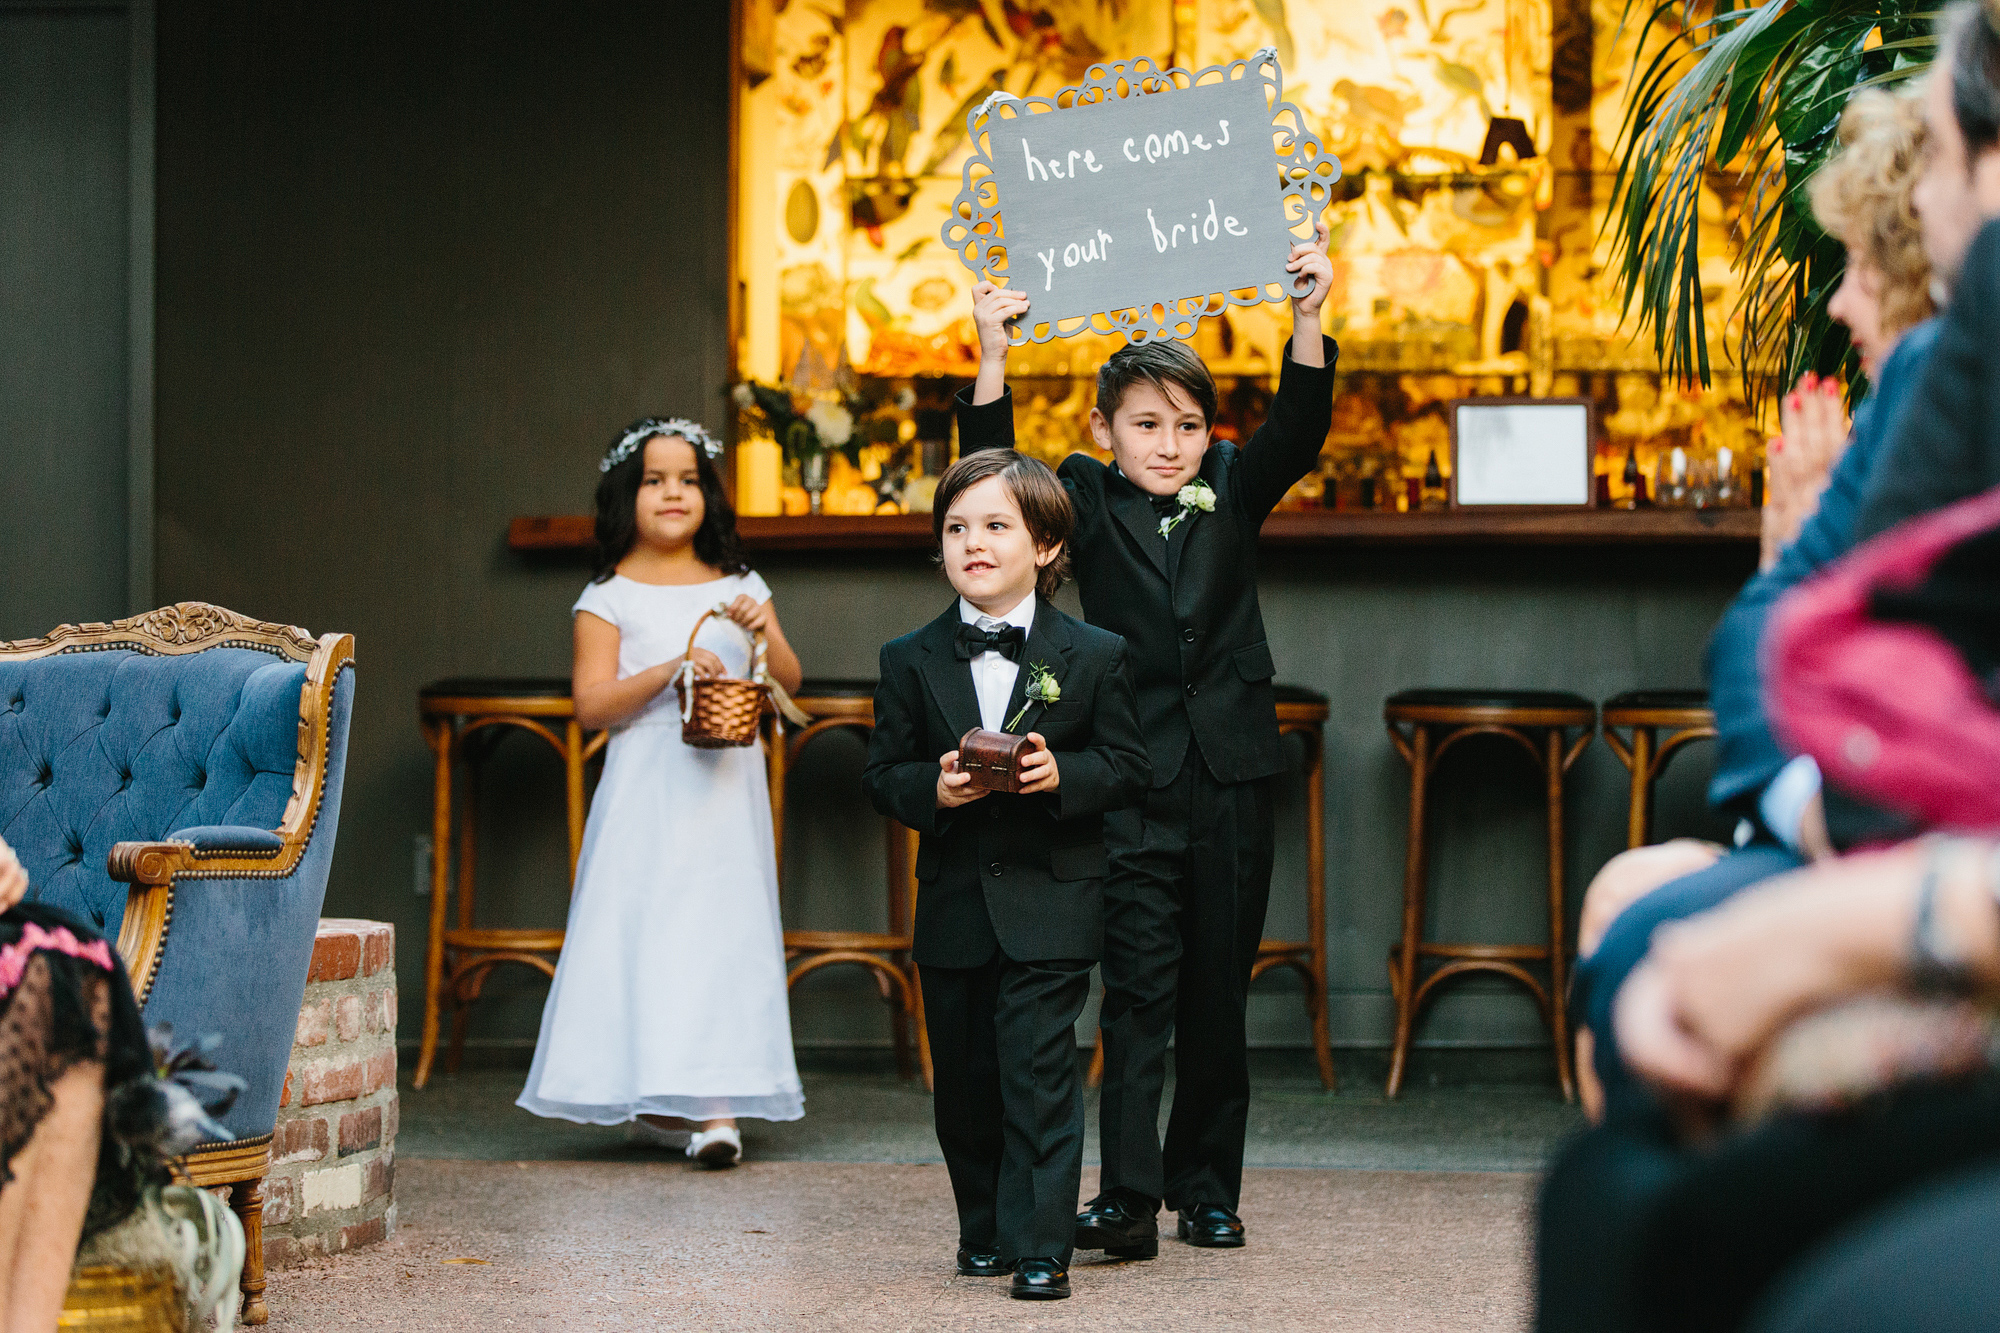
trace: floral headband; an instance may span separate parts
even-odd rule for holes
[[[662,420],[649,418],[642,421],[626,432],[600,463],[600,472],[607,472],[630,457],[644,441],[658,435],[678,435],[697,447],[711,460],[719,459],[724,447],[700,423],[684,418]]]

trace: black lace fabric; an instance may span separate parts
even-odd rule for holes
[[[36,949],[25,961],[16,987],[0,998],[0,1188],[13,1184],[12,1159],[25,1147],[53,1104],[52,1086],[83,1062],[102,1065],[107,1090],[149,1072],[151,1058],[137,1006],[122,965],[109,970],[56,949]],[[84,1232],[87,1237],[125,1220],[156,1172],[138,1163],[105,1133]],[[0,915],[0,947],[17,944],[30,924],[46,931],[65,927],[78,941],[91,942],[99,937],[64,914],[25,902]]]

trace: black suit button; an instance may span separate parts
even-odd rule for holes
[[[1185,687],[1185,694],[1190,698],[1195,697],[1198,693],[1198,688],[1195,683],[1189,682]]]
[[[1184,642],[1191,643],[1195,642],[1197,637],[1196,631],[1192,628],[1187,628],[1182,631],[1181,636]]]
[[[1002,863],[996,861],[990,865],[989,870],[992,875],[999,878],[1003,873],[1003,867]]]

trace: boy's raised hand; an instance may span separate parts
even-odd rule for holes
[[[1058,790],[1060,783],[1060,774],[1055,754],[1048,749],[1045,739],[1040,733],[1031,732],[1025,737],[1035,749],[1021,762],[1020,773],[1023,784],[1020,790],[1023,795]]]
[[[1327,251],[1330,233],[1323,216],[1315,223],[1315,239],[1311,242],[1294,242],[1286,270],[1295,275],[1306,274],[1316,279],[1311,293],[1291,298],[1296,321],[1313,321],[1316,325],[1319,313],[1329,292],[1332,270]]]
[[[1028,297],[1017,289],[999,287],[989,281],[981,281],[973,287],[973,316],[980,342],[982,363],[1004,364],[1010,344],[1006,322],[1027,312],[1029,305]]]
[[[959,807],[986,796],[988,792],[984,789],[970,788],[971,774],[958,771],[957,763],[959,752],[954,750],[942,755],[939,761],[940,771],[936,786],[936,806],[942,810]]]

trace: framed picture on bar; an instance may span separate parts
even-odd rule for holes
[[[1448,404],[1452,451],[1451,506],[1455,509],[1508,510],[1589,508],[1593,503],[1593,404],[1586,398],[1492,397],[1453,400]]]

